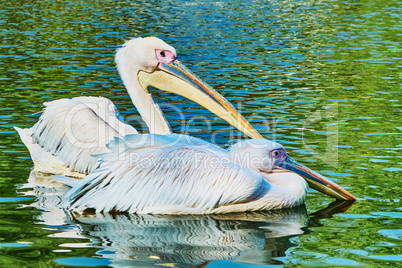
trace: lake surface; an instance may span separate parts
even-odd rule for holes
[[[348,267],[402,267],[402,234],[401,173],[402,169],[401,70],[401,4],[398,0],[348,1],[185,1],[10,1],[0,0],[0,267],[37,267],[100,266],[123,267],[151,266],[186,267],[296,267],[307,266]],[[31,174],[32,160],[12,126],[30,127],[38,120],[44,102],[66,97],[87,96],[104,96],[113,100],[127,122],[141,131],[147,132],[128,96],[115,69],[113,56],[117,47],[132,36],[158,36],[176,48],[180,61],[234,104],[242,113],[266,138],[276,140],[285,146],[289,155],[346,188],[359,199],[353,204],[331,203],[333,199],[311,190],[304,206],[282,211],[214,216],[168,217],[145,215],[78,215],[60,210],[61,195],[67,189],[52,182],[49,177]],[[188,134],[224,146],[244,137],[221,120],[190,101],[154,90],[154,96],[165,112],[174,132]]]

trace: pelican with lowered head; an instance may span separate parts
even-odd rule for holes
[[[334,183],[289,157],[280,144],[264,139],[257,139],[241,141],[226,150],[196,138],[184,135],[135,134],[126,136],[122,139],[118,138],[108,144],[110,152],[100,155],[102,165],[82,180],[56,176],[55,179],[72,187],[65,196],[65,207],[69,209],[78,209],[93,208],[98,212],[123,211],[142,214],[205,214],[268,210],[293,207],[302,204],[305,200],[309,183],[314,188],[337,199],[355,200],[354,196]]]

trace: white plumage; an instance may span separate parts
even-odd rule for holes
[[[107,152],[106,144],[115,137],[122,137],[128,134],[136,134],[137,132],[134,128],[124,122],[113,103],[108,99],[101,97],[79,97],[70,99],[62,99],[45,103],[45,110],[37,123],[31,129],[24,129],[16,128],[25,144],[29,150],[35,165],[35,170],[52,174],[59,174],[82,177],[87,173],[96,168],[99,164],[99,160],[91,155]]]
[[[136,213],[171,214],[197,214],[220,213],[262,210],[290,207],[296,206],[304,202],[308,185],[303,178],[293,173],[285,173],[284,181],[275,183],[270,182],[271,174],[266,173],[274,169],[274,159],[269,156],[272,150],[283,149],[280,144],[266,140],[254,140],[244,141],[234,146],[230,152],[196,138],[183,135],[166,135],[144,134],[142,135],[127,135],[123,139],[117,138],[108,145],[110,152],[98,155],[101,159],[101,166],[72,188],[66,195],[66,206],[70,209],[95,208],[97,212],[106,212],[114,210]],[[236,155],[248,153],[249,149],[253,149],[249,159],[244,164],[237,163],[235,159],[245,159]],[[276,180],[279,173],[274,173]],[[263,154],[265,159],[260,159]]]
[[[112,102],[104,98],[86,98],[63,99],[50,102],[45,104],[46,108],[38,123],[34,125],[32,138],[37,143],[41,145],[46,151],[63,160],[64,165],[69,166],[70,169],[81,173],[88,173],[98,166],[98,160],[91,155],[103,153],[107,151],[106,144],[115,137],[122,137],[128,134],[134,134],[138,132],[132,127],[119,120],[115,107]],[[77,101],[77,99],[86,101],[90,100],[93,102],[88,103]]]

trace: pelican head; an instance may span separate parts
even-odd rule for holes
[[[119,69],[124,68],[131,66],[131,68],[138,69],[145,72],[152,73],[157,69],[160,62],[166,62],[168,63],[174,61],[177,57],[175,48],[167,44],[159,38],[153,37],[139,38],[134,38],[129,40],[117,51],[116,55],[115,60]]]
[[[160,90],[180,95],[197,103],[209,110],[235,127],[247,135],[252,138],[263,138],[236,110],[228,101],[217,92],[197,77],[187,68],[177,60],[176,50],[165,42],[155,37],[148,37],[144,38],[135,38],[128,41],[117,51],[115,59],[119,72],[132,100],[152,133],[165,134],[171,133],[170,128],[161,111],[150,95],[149,88],[151,86]]]
[[[263,175],[268,181],[275,180],[275,176],[264,176],[267,174],[274,174],[280,170],[285,170],[293,172],[301,176],[306,180],[310,187],[320,192],[335,198],[343,200],[356,200],[356,198],[346,190],[305,166],[288,156],[283,146],[278,143],[264,139],[255,139],[253,140],[249,140],[241,141],[230,148],[231,157],[238,163],[251,169]],[[285,183],[276,181],[274,184],[283,184]],[[286,179],[286,177],[279,176],[280,179]]]

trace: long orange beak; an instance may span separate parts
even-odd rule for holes
[[[222,96],[216,91],[205,83],[195,75],[187,68],[177,60],[174,60],[169,63],[159,63],[158,67],[154,72],[150,73],[142,71],[138,72],[138,76],[141,86],[146,89],[150,86],[157,88],[164,91],[180,95],[193,101],[204,107],[244,133],[251,138],[263,138],[260,133],[253,128],[247,120],[243,118],[239,112]]]
[[[356,200],[356,198],[346,190],[341,187],[335,183],[328,180],[326,178],[294,160],[288,156],[282,161],[276,161],[275,165],[281,168],[291,171],[300,175],[305,178],[308,183],[310,187],[320,192],[340,200]]]

